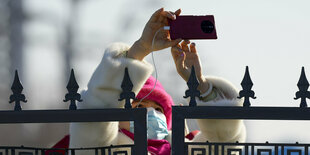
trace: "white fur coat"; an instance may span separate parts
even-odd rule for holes
[[[152,65],[144,61],[140,61],[128,58],[126,58],[124,52],[129,49],[129,46],[121,43],[115,43],[105,50],[102,60],[93,74],[88,84],[88,89],[83,91],[81,94],[84,101],[78,104],[78,109],[111,108],[120,108],[124,107],[124,101],[120,102],[118,100],[121,91],[121,84],[124,74],[125,67],[128,67],[129,75],[134,86],[133,91],[136,95],[153,71]],[[126,144],[133,144],[132,140],[118,130],[118,122],[96,122],[94,123],[71,123],[70,128],[70,148],[91,147],[95,147]],[[245,128],[242,120],[197,120],[201,132],[194,137],[193,141],[198,142],[203,142],[207,141],[216,142],[233,142],[237,141],[241,142],[245,142]],[[226,99],[214,101],[204,102],[197,100],[199,106],[208,106],[212,105],[221,106],[240,106],[242,101],[237,99],[238,91],[232,84],[222,79],[214,77],[206,77],[210,82],[226,96]],[[76,152],[76,154],[89,154],[86,152]],[[171,141],[171,136],[168,136],[167,140]]]

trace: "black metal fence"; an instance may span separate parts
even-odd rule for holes
[[[122,84],[123,92],[120,100],[125,99],[127,104],[126,109],[82,109],[76,110],[76,100],[81,101],[80,94],[77,93],[79,87],[75,79],[74,72],[72,69],[69,81],[67,86],[68,92],[65,97],[65,101],[71,101],[69,108],[69,110],[22,110],[20,102],[27,102],[24,95],[22,93],[23,88],[20,82],[17,71],[16,70],[14,81],[12,87],[13,94],[10,97],[10,103],[15,102],[15,106],[14,111],[0,111],[0,124],[17,123],[55,123],[78,122],[92,122],[115,121],[134,121],[134,135],[139,132],[139,136],[135,136],[134,145],[113,146],[96,148],[82,148],[60,149],[40,148],[18,147],[0,147],[0,155],[36,155],[38,154],[45,155],[46,151],[51,150],[64,150],[68,153],[70,151],[72,155],[74,155],[76,150],[93,150],[94,154],[98,154],[99,151],[101,155],[109,154],[118,155],[128,154],[143,155],[147,154],[146,120],[146,109],[142,108],[131,109],[128,105],[130,99],[135,97],[130,92],[132,88],[132,84],[128,75],[128,71],[126,69],[124,78],[126,82]],[[132,148],[130,152],[127,152],[128,148]],[[24,151],[16,153],[19,149]],[[49,153],[53,155],[58,153]],[[119,149],[112,149],[117,148]]]
[[[253,83],[250,77],[248,66],[241,84],[243,89],[239,93],[239,98],[244,97],[243,107],[215,106],[202,106],[196,107],[196,101],[193,99],[190,100],[189,107],[179,106],[174,106],[172,110],[172,155],[199,154],[199,155],[224,154],[239,154],[246,155],[250,154],[253,155],[265,153],[269,155],[274,154],[289,155],[293,153],[308,155],[308,144],[280,144],[258,143],[211,143],[207,142],[201,143],[184,143],[184,131],[179,129],[184,129],[184,123],[185,119],[241,119],[264,120],[310,120],[310,109],[307,107],[306,98],[310,99],[310,93],[308,90],[309,85],[303,67],[298,84],[299,91],[296,94],[296,99],[302,98],[301,99],[300,107],[251,107],[249,98],[256,98],[253,90],[251,90]],[[198,85],[198,81],[191,75],[189,88],[188,92],[192,92],[191,95],[186,95],[192,98],[199,97],[199,93],[195,89]],[[274,151],[271,149],[256,149],[260,146],[265,146],[273,147]],[[289,146],[299,146],[292,149],[283,149]],[[229,149],[232,145],[234,147]],[[305,149],[301,149],[300,146]]]
[[[296,143],[292,144],[268,143],[231,143],[191,142],[184,142],[184,123],[185,119],[241,119],[268,120],[310,120],[310,110],[307,106],[306,98],[310,99],[310,93],[308,90],[309,85],[303,68],[297,85],[299,89],[296,93],[296,99],[301,99],[300,107],[251,107],[250,98],[255,99],[255,94],[252,89],[253,83],[250,77],[248,67],[246,67],[246,72],[241,84],[243,89],[239,93],[239,98],[245,97],[243,107],[234,107],[202,106],[196,107],[196,102],[195,98],[201,96],[197,88],[199,84],[196,78],[193,67],[189,81],[187,83],[189,88],[185,93],[185,97],[190,97],[189,106],[172,106],[172,155],[179,155],[193,154],[198,155],[213,155],[226,154],[259,155],[263,154],[274,155],[290,155],[295,153],[299,155],[303,154],[308,155],[308,152],[310,144],[300,144]],[[134,145],[108,146],[97,148],[69,148],[71,149],[59,148],[55,149],[45,148],[15,147],[0,147],[0,155],[33,155],[44,154],[49,150],[64,150],[68,154],[69,152],[74,155],[76,150],[93,150],[95,155],[100,154],[116,155],[120,154],[147,155],[146,122],[146,109],[142,108],[131,109],[130,99],[134,99],[135,95],[132,91],[133,85],[128,74],[128,69],[125,69],[124,79],[121,85],[123,91],[120,95],[120,100],[125,99],[125,109],[80,109],[76,110],[76,100],[81,101],[80,94],[77,93],[79,87],[75,79],[73,69],[71,72],[70,79],[67,88],[69,93],[65,97],[65,102],[70,100],[69,110],[22,110],[20,102],[27,102],[25,97],[22,93],[23,88],[19,80],[17,72],[16,71],[12,89],[13,93],[10,98],[10,103],[15,102],[15,106],[14,111],[0,111],[0,123],[53,123],[76,122],[90,122],[113,121],[134,121],[135,127],[134,126],[135,133],[139,133],[139,137],[135,134]]]

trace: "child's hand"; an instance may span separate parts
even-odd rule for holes
[[[180,8],[177,11],[173,12],[166,11],[162,8],[158,10],[151,16],[151,17],[145,26],[141,38],[135,42],[128,52],[128,57],[136,59],[141,60],[146,56],[153,51],[155,51],[159,50],[173,46],[177,44],[181,41],[181,39],[171,40],[169,35],[169,31],[165,30],[160,30],[162,31],[158,32],[154,41],[153,50],[152,47],[152,41],[155,34],[158,30],[168,25],[168,19],[175,20],[177,15],[178,16],[181,12]]]
[[[189,40],[184,40],[182,43],[172,47],[171,49],[171,53],[173,57],[176,67],[178,74],[187,82],[190,76],[192,66],[194,66],[195,70],[196,76],[200,84],[199,83],[198,90],[202,93],[206,92],[208,90],[209,86],[208,82],[207,82],[202,73],[202,70],[200,61],[199,56],[196,50],[196,46],[195,43],[191,43],[191,45]],[[190,44],[190,46],[187,45]]]
[[[209,86],[208,82],[207,82],[202,73],[202,70],[200,61],[199,56],[196,50],[196,46],[195,43],[191,43],[191,45],[189,40],[184,40],[182,43],[172,47],[171,49],[171,53],[173,57],[176,67],[178,74],[187,82],[190,76],[192,66],[194,66],[195,70],[196,76],[200,84],[198,88],[201,92],[202,93],[206,92],[208,90]],[[187,45],[190,44],[190,46]]]
[[[190,42],[189,40],[185,40],[179,45],[173,46],[171,49],[171,53],[173,57],[176,67],[177,70],[180,76],[186,81],[188,80],[191,72],[191,67],[194,66],[195,68],[196,75],[198,79],[202,77],[202,74],[200,60],[194,43],[191,43],[189,47],[188,45]]]

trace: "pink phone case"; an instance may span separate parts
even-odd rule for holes
[[[215,27],[214,16],[212,15],[207,15],[205,16],[178,16],[177,15],[176,20],[169,20],[170,30],[169,29],[170,35],[170,36],[172,40],[180,38],[185,39],[217,39],[217,36]]]

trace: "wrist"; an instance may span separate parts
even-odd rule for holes
[[[149,51],[145,48],[144,47],[141,42],[140,40],[137,40],[128,51],[127,57],[130,58],[142,61],[147,54],[148,56]]]
[[[209,82],[202,76],[203,77],[198,78],[199,84],[198,88],[197,88],[200,92],[202,94],[208,91],[208,90],[210,86]]]

